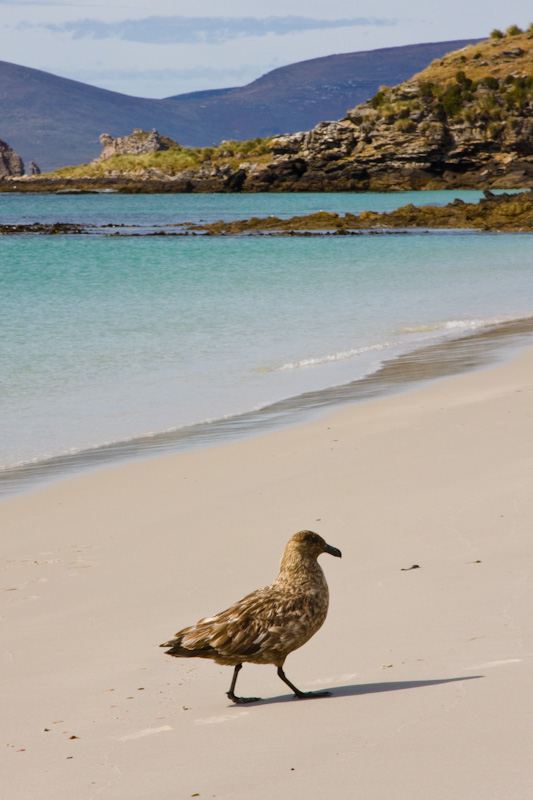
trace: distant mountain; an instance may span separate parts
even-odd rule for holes
[[[343,116],[347,110],[373,96],[381,85],[395,85],[408,78],[448,52],[479,41],[465,40],[421,44],[329,56],[297,63],[274,70],[243,87],[195,92],[159,100],[134,97],[98,88],[30,68],[0,61],[0,135],[26,162],[35,161],[43,171],[88,162],[100,154],[99,135],[104,132],[116,137],[128,134],[135,128],[156,129],[186,146],[199,147],[230,139],[242,140],[310,129],[322,120],[334,120]]]

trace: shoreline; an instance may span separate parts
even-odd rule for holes
[[[332,193],[363,194],[371,192],[386,193],[401,191],[467,190],[532,190],[531,175],[521,174],[520,167],[530,166],[525,162],[516,164],[518,171],[507,174],[497,171],[488,177],[485,169],[454,174],[450,172],[445,175],[422,175],[416,171],[413,175],[409,170],[404,174],[379,175],[375,180],[348,179],[338,178],[318,179],[308,184],[297,179],[271,184],[262,182],[250,185],[242,185],[242,172],[239,168],[227,177],[220,176],[207,179],[195,176],[188,178],[176,178],[169,176],[158,178],[145,178],[131,175],[72,178],[53,177],[46,174],[34,177],[7,177],[0,180],[0,194],[58,194],[71,195],[108,193],[129,194],[236,194],[251,195],[259,193],[279,194],[300,193]]]
[[[266,432],[303,424],[339,407],[416,390],[420,386],[449,377],[482,369],[511,360],[517,350],[527,346],[533,338],[533,316],[491,325],[472,332],[427,343],[383,361],[376,371],[354,381],[292,396],[264,406],[234,415],[122,441],[113,442],[40,460],[27,462],[0,470],[0,499],[23,494],[71,476],[95,471],[111,465],[157,458],[163,454],[192,451],[262,435]]]
[[[525,800],[531,789],[530,744],[533,727],[527,702],[533,664],[531,552],[533,347],[508,363],[333,411],[318,420],[231,444],[120,465],[62,481],[0,504],[5,540],[1,621],[4,628],[3,781],[9,796],[53,800],[58,797],[131,799],[201,796],[237,800],[306,800],[353,791],[355,770],[359,793],[370,800],[393,796],[399,800],[502,797]],[[244,708],[230,705],[225,695],[232,671],[207,661],[165,658],[158,645],[180,628],[222,608],[272,579],[286,539],[301,528],[312,528],[343,552],[343,559],[320,559],[330,587],[330,611],[322,631],[287,660],[286,673],[304,690],[331,689],[330,699],[295,702],[270,667],[245,665],[240,679],[243,694],[257,694],[265,700]]]

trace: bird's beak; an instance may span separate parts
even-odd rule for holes
[[[340,550],[328,544],[324,547],[324,552],[336,557],[342,557],[342,554]]]

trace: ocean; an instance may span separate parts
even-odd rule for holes
[[[338,237],[210,236],[155,237],[143,235],[182,223],[274,215],[283,217],[323,210],[357,213],[365,209],[388,210],[407,204],[445,204],[457,197],[475,202],[482,193],[466,191],[375,194],[157,195],[0,195],[0,224],[71,222],[110,226],[87,235],[13,235],[0,237],[0,309],[2,330],[0,492],[13,493],[48,479],[118,459],[153,455],[157,452],[209,444],[230,437],[258,432],[268,425],[290,424],[324,407],[402,388],[411,380],[438,376],[445,362],[447,375],[497,357],[505,343],[529,341],[533,328],[533,234],[422,231]]]

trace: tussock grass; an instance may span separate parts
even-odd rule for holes
[[[169,176],[174,176],[188,169],[197,170],[202,167],[212,167],[228,165],[234,169],[243,161],[268,162],[271,158],[269,143],[272,137],[262,139],[239,141],[226,141],[215,147],[203,148],[188,148],[177,145],[167,150],[135,155],[115,155],[102,161],[74,167],[64,167],[48,175],[67,178],[101,177],[118,173],[134,175],[143,173],[145,170],[152,169]]]
[[[459,51],[455,51],[448,54],[442,59],[433,61],[427,68],[413,76],[412,81],[442,84],[453,83],[458,70],[463,70],[467,78],[477,82],[488,76],[502,80],[515,71],[528,75],[533,75],[533,25],[530,25],[527,31],[513,34],[503,34],[501,38],[492,38],[477,44],[467,46]],[[524,54],[516,57],[509,57],[504,52],[520,48],[524,50]]]
[[[417,127],[405,121],[415,112],[432,110],[436,116],[459,119],[471,124],[477,121],[496,122],[502,120],[509,114],[530,114],[533,102],[533,24],[524,32],[512,25],[500,38],[493,36],[487,41],[451,52],[442,59],[433,61],[426,69],[414,76],[411,80],[392,88],[382,87],[375,97],[370,101],[370,105],[387,124],[396,123],[398,127],[406,132],[414,132]],[[493,124],[491,130],[493,134],[500,128]],[[411,98],[405,96],[410,91],[415,93]]]

